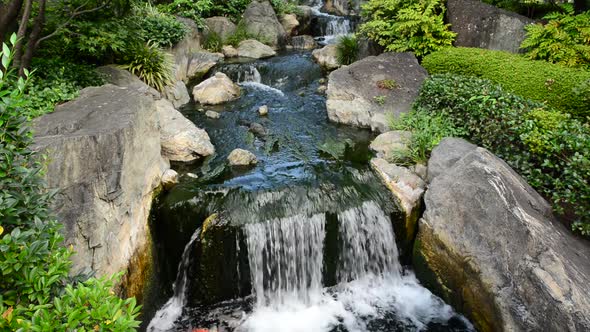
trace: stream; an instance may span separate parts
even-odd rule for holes
[[[241,99],[218,106],[188,105],[182,113],[206,130],[216,148],[216,154],[199,164],[173,165],[180,175],[180,183],[155,201],[151,217],[154,265],[149,286],[145,293],[142,331],[247,331],[251,332],[302,331],[348,332],[369,331],[474,331],[469,322],[418,282],[411,269],[402,258],[410,253],[398,251],[394,229],[404,222],[388,190],[370,170],[368,145],[375,136],[370,131],[328,123],[325,105],[325,96],[316,92],[325,79],[325,73],[312,61],[310,52],[288,51],[266,60],[235,60],[220,64],[213,70],[225,73],[243,88]],[[225,159],[235,147],[253,151],[259,162],[251,168],[230,168]],[[349,32],[353,24],[337,17],[338,22],[331,25],[332,33],[319,29],[317,41],[330,42],[337,35]],[[220,111],[220,119],[209,119],[204,114],[206,110]],[[269,107],[269,116],[259,116],[257,109],[264,104]],[[316,14],[323,19],[331,15]]]

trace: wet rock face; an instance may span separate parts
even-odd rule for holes
[[[240,97],[241,92],[240,87],[230,80],[227,75],[218,72],[212,77],[202,82],[193,88],[193,94],[195,101],[196,101],[204,105],[215,105],[220,104],[237,99]]]
[[[382,122],[387,112],[394,116],[407,112],[411,109],[412,104],[418,95],[423,81],[428,75],[425,69],[420,66],[413,53],[385,53],[377,57],[371,56],[334,71],[330,74],[327,92],[327,106],[328,116],[331,121],[360,127],[375,128],[382,128]]]
[[[49,156],[46,177],[49,188],[60,190],[55,199],[53,208],[60,221],[64,224],[65,245],[72,245],[76,253],[73,257],[73,273],[94,269],[97,275],[109,275],[127,269],[138,254],[149,249],[149,232],[147,222],[154,191],[160,184],[160,176],[169,167],[160,154],[160,138],[157,112],[153,99],[136,91],[109,85],[100,87],[84,89],[77,99],[57,107],[55,112],[38,118],[34,123],[35,137],[35,149]],[[136,275],[142,271],[134,271]]]
[[[243,21],[246,26],[246,29],[248,33],[262,39],[274,48],[281,48],[285,45],[286,33],[282,25],[279,21],[271,4],[267,1],[260,2],[256,1],[252,1],[243,14]]]
[[[550,205],[504,162],[486,150],[479,147],[465,153],[466,147],[471,148],[467,143],[459,145],[457,141],[446,139],[432,152],[433,160],[440,160],[433,166],[429,166],[429,175],[433,168],[437,169],[425,195],[425,212],[419,223],[419,230],[414,249],[414,263],[422,282],[431,287],[449,303],[467,315],[480,331],[565,331],[587,331],[590,327],[590,247],[588,243],[576,238],[552,217]],[[452,152],[451,146],[457,146],[460,153]]]
[[[451,26],[451,30],[457,33],[457,38],[454,45],[464,47],[473,47],[497,50],[502,50],[516,53],[521,52],[520,45],[526,36],[525,26],[535,22],[528,18],[496,7],[477,0],[448,0],[447,5],[448,9],[447,14],[447,18]]]

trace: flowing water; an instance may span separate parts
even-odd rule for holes
[[[309,52],[289,52],[270,59],[255,61],[237,60],[219,65],[213,70],[225,73],[241,85],[243,93],[239,100],[218,106],[189,105],[182,113],[206,129],[216,149],[215,155],[198,164],[174,166],[181,175],[181,183],[160,197],[154,206],[151,225],[154,248],[154,269],[144,304],[144,329],[150,331],[192,331],[203,329],[210,331],[275,332],[316,331],[320,332],[393,331],[473,331],[471,324],[419,283],[410,268],[400,263],[400,257],[409,254],[398,250],[394,230],[404,222],[390,194],[367,166],[370,155],[367,147],[373,135],[367,131],[329,123],[325,112],[325,97],[315,92],[322,82],[324,74],[312,60]],[[251,168],[229,168],[224,158],[235,148],[247,149],[257,154],[258,164]],[[317,34],[347,34],[352,27],[349,20],[346,28],[332,27]],[[315,2],[317,17],[327,18],[325,22],[343,20],[318,12],[322,2]],[[220,112],[220,119],[210,119],[204,116],[205,109]],[[256,110],[263,105],[269,106],[269,115],[261,118]]]

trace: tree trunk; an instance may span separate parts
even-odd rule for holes
[[[9,27],[13,25],[18,18],[18,15],[22,8],[23,0],[13,0],[2,7],[0,13],[0,44],[3,43],[7,33],[8,33]]]
[[[26,0],[19,28],[17,34],[17,41],[14,46],[14,60],[13,64],[14,68],[20,68],[22,53],[23,55],[23,46],[29,20],[31,12],[32,2],[34,0]]]
[[[39,0],[39,12],[36,18],[35,18],[33,27],[29,37],[28,43],[24,54],[22,58],[19,71],[19,75],[24,75],[24,69],[29,68],[35,51],[38,45],[37,41],[40,39],[41,33],[43,29],[45,21],[46,0]]]

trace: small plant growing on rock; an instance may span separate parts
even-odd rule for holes
[[[339,38],[336,48],[337,57],[336,57],[338,64],[343,65],[349,65],[356,61],[358,57],[359,48],[356,36],[352,35],[347,35]]]
[[[376,96],[373,98],[375,102],[381,106],[383,106],[385,104],[386,100],[386,96],[382,95],[378,96]]]
[[[398,83],[394,80],[390,79],[384,79],[386,80],[381,80],[377,82],[377,87],[380,89],[392,90],[396,89],[400,87]]]
[[[157,89],[163,92],[164,87],[172,83],[173,73],[173,61],[171,55],[162,50],[153,43],[140,44],[126,59],[126,63],[121,66],[123,68],[134,74],[144,81],[148,85]]]

